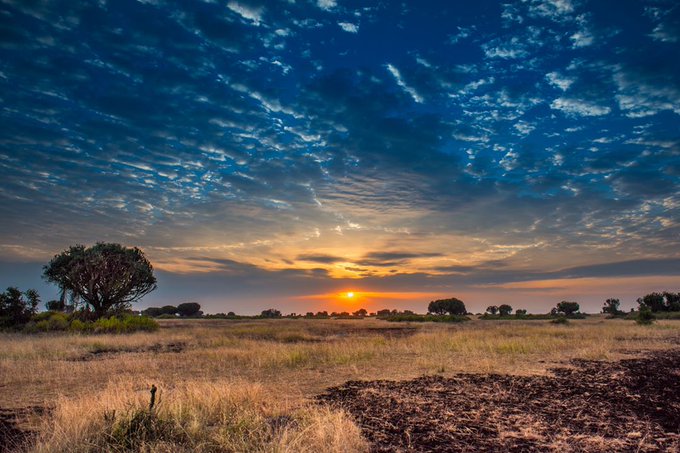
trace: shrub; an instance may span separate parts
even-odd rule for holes
[[[80,332],[82,333],[91,331],[92,327],[92,323],[86,323],[78,319],[74,319],[71,323],[69,327],[69,330],[73,332]]]
[[[429,315],[409,314],[395,314],[382,318],[387,321],[394,322],[452,322],[450,323],[467,321],[471,318],[465,316],[453,315],[435,315],[427,314]]]
[[[642,305],[636,317],[636,322],[641,325],[648,325],[653,323],[656,318],[651,308],[645,305]]]
[[[92,323],[92,331],[95,333],[124,333],[136,331],[152,331],[158,329],[159,326],[157,322],[150,318],[142,316],[132,316],[128,315],[121,318],[113,316],[109,318],[101,318]]]

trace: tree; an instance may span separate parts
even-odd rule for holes
[[[612,315],[615,315],[621,312],[620,309],[620,300],[616,298],[610,298],[606,300],[602,309],[602,313],[608,313]]]
[[[161,311],[160,314],[163,315],[176,315],[178,312],[178,307],[171,305],[166,305],[160,308]],[[200,309],[200,304],[199,306],[199,311]]]
[[[580,310],[580,306],[577,302],[567,301],[562,301],[557,304],[556,309],[557,313],[565,314],[565,316],[570,316],[576,313]]]
[[[280,311],[276,309],[271,308],[269,309],[263,310],[261,313],[261,317],[266,318],[278,318],[282,317],[282,315]]]
[[[525,316],[527,314],[527,310],[525,309],[518,309],[515,311],[515,315],[518,317]]]
[[[48,311],[57,311],[61,312],[65,311],[66,307],[66,305],[63,300],[59,299],[61,300],[51,300],[46,303],[45,306]]]
[[[486,308],[486,312],[492,315],[496,315],[498,312],[500,307],[493,305]]]
[[[153,317],[157,317],[163,314],[162,308],[158,307],[149,307],[146,309],[142,310],[142,314],[145,316]]]
[[[17,287],[8,287],[4,293],[0,293],[0,327],[11,327],[21,325],[27,323],[36,312],[40,299],[37,291],[30,289],[22,293]]]
[[[663,294],[665,299],[666,306],[669,311],[680,311],[680,293],[673,293],[665,291]]]
[[[510,315],[513,309],[510,305],[507,304],[503,304],[498,307],[499,314],[502,316],[506,316]]]
[[[376,312],[377,314],[377,316],[390,316],[392,313],[393,312],[389,309],[381,309]]]
[[[353,312],[353,315],[357,317],[365,317],[367,314],[368,313],[366,309],[360,308],[362,309],[356,310],[358,311]]]
[[[59,286],[62,301],[69,293],[72,299],[81,299],[93,310],[96,317],[102,317],[112,312],[128,309],[132,303],[137,301],[150,292],[156,289],[156,279],[153,274],[153,267],[140,249],[127,247],[113,243],[99,243],[87,248],[81,245],[72,246],[67,250],[55,256],[43,269],[43,279]]]
[[[201,305],[193,302],[185,303],[177,305],[176,311],[179,315],[184,317],[201,316],[202,314],[201,310]]]
[[[665,311],[666,308],[663,294],[655,292],[654,293],[648,294],[641,298],[638,298],[637,301],[640,306],[640,310],[643,307],[648,307],[652,312],[656,312]]]
[[[451,315],[464,315],[467,313],[466,308],[463,302],[456,298],[445,299],[437,300],[430,302],[428,306],[428,312],[430,313],[442,315],[447,313]]]

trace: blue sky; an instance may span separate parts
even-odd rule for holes
[[[56,292],[40,281],[40,266],[69,244],[111,241],[142,247],[156,267],[160,286],[141,305],[198,301],[210,311],[257,312],[272,305],[286,311],[343,307],[338,291],[357,290],[367,308],[393,307],[423,309],[429,299],[449,295],[461,297],[476,311],[502,302],[544,312],[563,298],[577,300],[594,312],[607,297],[620,297],[628,308],[639,295],[654,290],[677,290],[680,259],[680,7],[673,1],[596,1],[550,0],[451,2],[247,1],[49,1],[1,0],[0,9],[0,284],[41,288],[45,300]]]

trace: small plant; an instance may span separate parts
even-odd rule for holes
[[[656,318],[652,310],[649,306],[642,305],[635,319],[638,324],[643,325],[649,325],[654,322]]]

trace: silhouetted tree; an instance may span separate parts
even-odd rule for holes
[[[66,305],[64,301],[60,299],[61,300],[51,300],[46,303],[45,306],[48,311],[56,311],[61,312],[65,311],[66,307]]]
[[[30,289],[22,293],[17,287],[8,287],[4,293],[0,293],[0,327],[10,327],[22,325],[28,322],[36,312],[40,299],[37,291]]]
[[[155,317],[159,316],[164,313],[163,312],[162,308],[158,307],[149,307],[141,311],[144,316]]]
[[[230,310],[227,314],[228,317],[234,317],[236,316],[235,312],[231,311]]]
[[[353,311],[353,315],[357,317],[364,317],[366,316],[368,312],[364,309],[362,308],[358,310],[354,312]]]
[[[107,243],[98,243],[88,248],[81,245],[72,246],[67,250],[55,256],[43,269],[43,279],[59,286],[63,300],[68,292],[72,299],[82,299],[94,312],[98,318],[114,311],[121,311],[129,308],[130,304],[157,288],[151,264],[140,249],[125,247],[119,244]]]
[[[580,310],[580,306],[577,302],[567,301],[562,301],[557,304],[556,308],[557,313],[561,313],[567,316],[572,315],[576,313]]]
[[[388,316],[392,314],[392,311],[389,309],[381,309],[376,312],[377,316]]]
[[[171,305],[166,305],[160,308],[161,312],[160,314],[165,315],[176,315],[178,312],[178,307]]]
[[[665,302],[663,294],[655,292],[654,293],[648,294],[641,298],[638,298],[637,301],[640,306],[641,310],[643,306],[649,308],[652,312],[656,312],[665,311]]]
[[[610,314],[615,315],[621,312],[620,309],[620,300],[616,298],[610,298],[605,301],[605,302],[602,309],[602,313],[606,313]]]
[[[506,316],[510,315],[513,309],[510,305],[507,304],[503,304],[498,307],[499,314],[502,316]]]
[[[518,309],[515,311],[515,315],[519,317],[521,316],[525,316],[527,314],[527,310],[525,309]]]
[[[486,309],[486,312],[492,315],[496,315],[498,313],[499,309],[499,307],[494,305],[490,306],[489,305]]]
[[[670,311],[680,311],[680,293],[673,293],[665,291],[663,294],[665,299],[665,304],[669,312]]]
[[[282,315],[280,311],[276,309],[271,308],[269,309],[263,310],[261,313],[261,317],[266,318],[278,318],[282,317]]]
[[[451,298],[447,299],[436,300],[429,303],[428,308],[428,313],[438,314],[442,315],[447,313],[451,315],[465,315],[467,312],[464,303],[460,300],[456,298]]]
[[[202,315],[201,309],[201,305],[193,302],[185,303],[179,304],[176,308],[176,313],[183,317],[194,317]]]

